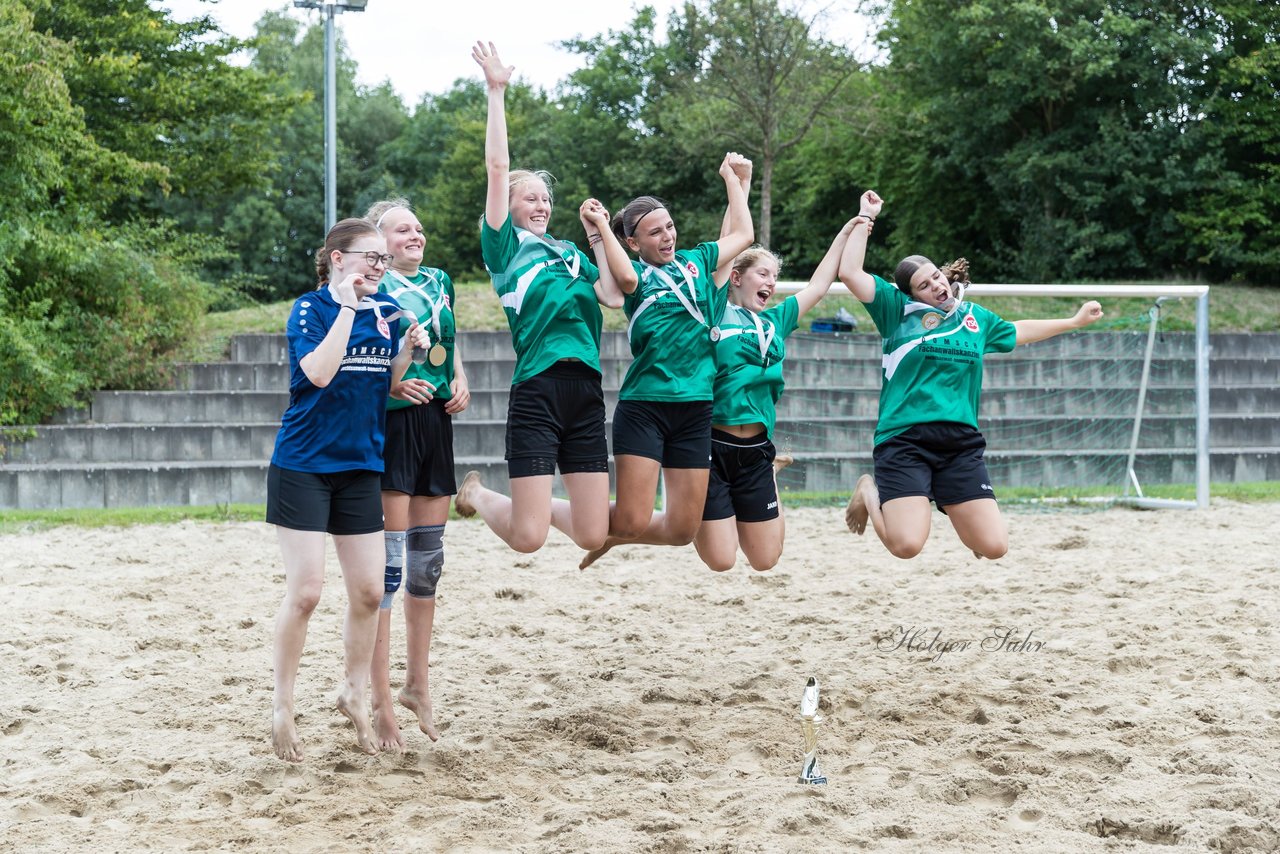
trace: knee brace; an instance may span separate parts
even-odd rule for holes
[[[435,598],[436,588],[443,566],[443,541],[444,525],[412,527],[407,531],[405,568],[406,572],[406,593],[416,598]]]
[[[390,609],[395,595],[401,584],[405,550],[406,533],[402,531],[384,531],[385,552],[384,589],[384,596],[380,605],[380,609]]]

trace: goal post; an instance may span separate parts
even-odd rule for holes
[[[1194,465],[1195,501],[1155,499],[1144,496],[1133,469],[1133,461],[1149,380],[1155,330],[1155,316],[1145,337],[1146,345],[1138,391],[1138,406],[1135,414],[1124,480],[1124,495],[1116,499],[1137,506],[1150,508],[1193,507],[1205,508],[1209,505],[1210,457],[1209,384],[1210,374],[1209,314],[1208,310],[1209,290],[1208,285],[1173,285],[1152,283],[1147,284],[971,284],[966,287],[965,298],[984,297],[1065,297],[1105,301],[1117,298],[1151,298],[1155,307],[1165,300],[1195,300],[1194,344]],[[803,282],[779,282],[776,289],[779,294],[796,293],[808,284]],[[837,281],[830,289],[830,295],[850,295],[846,287]],[[1129,494],[1131,487],[1137,491],[1137,496]],[[793,388],[789,379],[789,395]]]

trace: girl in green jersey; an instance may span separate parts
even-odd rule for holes
[[[469,472],[460,485],[455,504],[461,516],[480,514],[490,529],[516,551],[531,552],[541,548],[552,524],[585,549],[599,548],[608,533],[609,485],[604,399],[601,384],[599,343],[602,321],[600,306],[621,307],[623,299],[619,286],[635,288],[635,280],[624,251],[607,227],[609,215],[598,201],[588,198],[579,210],[595,262],[571,244],[555,240],[546,232],[553,204],[546,173],[510,170],[504,95],[514,69],[503,64],[493,44],[478,42],[471,53],[484,74],[489,99],[485,153],[488,182],[481,236],[482,254],[509,322],[517,358],[508,407],[506,453],[511,497],[482,487],[478,472]],[[552,481],[558,466],[570,500],[552,500]],[[617,283],[611,270],[623,271]]]
[[[680,545],[691,542],[701,522],[711,460],[711,418],[715,369],[715,344],[726,303],[725,284],[713,281],[720,258],[736,256],[751,244],[754,232],[742,185],[750,177],[751,161],[730,151],[718,168],[728,196],[729,229],[718,241],[702,243],[689,250],[677,250],[677,229],[664,201],[651,196],[637,197],[613,218],[612,230],[639,258],[613,270],[623,294],[633,360],[624,379],[613,418],[613,449],[617,476],[616,501],[610,517],[610,538],[604,546],[588,553],[579,566],[586,567],[619,542]],[[665,482],[664,512],[656,515],[653,509],[660,474]]]
[[[870,225],[858,225],[846,245],[838,277],[866,307],[884,341],[882,390],[874,446],[874,476],[862,475],[846,510],[846,522],[853,533],[862,534],[869,519],[882,542],[897,558],[914,558],[922,549],[930,531],[931,501],[947,514],[961,541],[979,557],[997,559],[1008,551],[1008,531],[997,504],[984,459],[985,441],[976,426],[982,376],[982,357],[987,352],[1004,352],[1086,326],[1103,317],[1098,302],[1086,301],[1070,319],[1008,321],[975,304],[963,301],[943,272],[925,257],[914,255],[902,260],[895,272],[895,286],[862,270]],[[861,197],[861,216],[873,222],[883,203],[872,190]]]
[[[429,654],[434,621],[436,588],[444,563],[444,533],[452,497],[455,491],[452,417],[468,407],[470,393],[461,355],[456,346],[455,295],[452,279],[441,269],[424,266],[425,232],[406,198],[379,201],[365,215],[384,235],[392,261],[378,286],[424,326],[429,345],[417,351],[402,380],[392,387],[388,401],[381,498],[384,518],[386,560],[383,596],[371,674],[374,723],[380,751],[401,752],[406,744],[397,722],[390,684],[390,637],[393,599],[403,580],[405,588],[406,677],[398,701],[417,715],[420,730],[433,741],[438,740],[429,688]],[[408,317],[400,318],[401,329],[410,325]]]
[[[703,520],[693,541],[700,557],[708,567],[719,572],[733,568],[739,546],[753,568],[761,572],[775,566],[782,553],[785,529],[775,478],[776,452],[773,441],[777,402],[784,390],[783,363],[786,356],[785,340],[798,326],[800,319],[826,295],[836,276],[840,258],[853,228],[864,220],[850,220],[836,236],[806,287],[770,309],[766,307],[776,287],[780,261],[770,250],[754,246],[735,258],[729,274],[729,303],[721,324],[721,336],[716,346],[716,374],[712,424],[712,464]]]

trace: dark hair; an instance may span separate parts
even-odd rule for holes
[[[370,235],[380,237],[381,233],[377,227],[366,219],[356,218],[348,218],[340,221],[331,228],[326,236],[325,244],[315,253],[315,260],[317,276],[317,287],[328,281],[330,276],[330,254],[334,251],[347,251],[358,238]]]
[[[666,202],[655,196],[642,196],[634,199],[615,214],[612,219],[610,227],[619,240],[625,244],[625,239],[633,235],[640,220],[655,210],[667,208]]]
[[[959,258],[939,268],[951,283],[961,282],[967,285],[971,283],[969,268],[969,262],[964,258]]]
[[[899,290],[908,296],[912,296],[911,287],[911,280],[914,275],[921,267],[933,263],[923,255],[912,255],[903,259],[897,266],[894,273],[894,281]]]

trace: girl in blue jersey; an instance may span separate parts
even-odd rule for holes
[[[622,306],[621,282],[633,279],[624,251],[607,228],[608,214],[597,200],[586,199],[579,212],[595,261],[571,244],[553,239],[547,230],[553,202],[545,173],[510,169],[504,96],[514,68],[504,65],[492,43],[476,43],[471,55],[484,72],[488,101],[485,158],[488,182],[481,236],[481,252],[508,321],[517,358],[508,407],[506,453],[511,497],[483,487],[478,472],[469,472],[460,485],[455,504],[460,516],[480,515],[492,531],[518,552],[531,552],[541,548],[552,524],[584,549],[599,547],[608,532],[609,492],[608,457],[599,351],[602,317],[600,306]],[[553,477],[558,467],[569,501],[552,498]],[[622,271],[617,284],[609,268]]]
[[[393,382],[406,371],[411,350],[400,350],[396,323],[400,309],[392,298],[374,295],[390,257],[380,231],[366,220],[346,219],[332,227],[317,258],[318,288],[296,300],[286,326],[291,373],[289,405],[283,417],[269,469],[266,520],[276,525],[285,569],[286,592],[276,619],[273,656],[274,684],[272,739],[276,755],[287,761],[300,761],[304,755],[294,720],[294,688],[310,615],[318,603],[324,579],[325,533],[332,534],[348,596],[344,633],[345,680],[336,700],[337,708],[353,722],[359,747],[370,755],[378,751],[365,702],[383,587],[384,555],[380,493],[386,398]],[[409,341],[420,346],[426,341],[416,323],[408,329]]]
[[[1010,351],[1017,345],[1036,342],[1089,325],[1103,316],[1098,302],[1086,301],[1071,318],[1009,322],[981,306],[960,300],[948,277],[925,256],[909,256],[895,268],[895,286],[862,270],[869,226],[855,227],[840,264],[839,278],[866,307],[883,339],[883,378],[874,448],[874,477],[862,475],[846,510],[846,522],[853,533],[862,534],[869,519],[883,544],[898,558],[912,558],[922,550],[930,530],[932,500],[947,515],[961,541],[979,557],[997,559],[1008,551],[1008,531],[997,504],[984,458],[986,443],[976,426],[984,353]],[[870,190],[861,199],[862,216],[874,221],[883,202]]]
[[[455,485],[452,418],[469,406],[469,386],[456,339],[455,292],[451,278],[442,269],[424,266],[425,230],[405,198],[376,202],[365,215],[383,232],[392,261],[381,280],[378,290],[393,297],[406,313],[400,321],[402,331],[419,319],[431,344],[412,360],[402,380],[393,386],[388,401],[382,496],[386,550],[385,585],[372,670],[372,697],[374,724],[380,750],[400,752],[406,744],[397,722],[390,684],[390,643],[393,599],[403,580],[407,675],[397,700],[416,714],[420,730],[433,741],[438,740],[429,688],[429,657],[435,612],[436,592],[444,562],[444,533]]]

